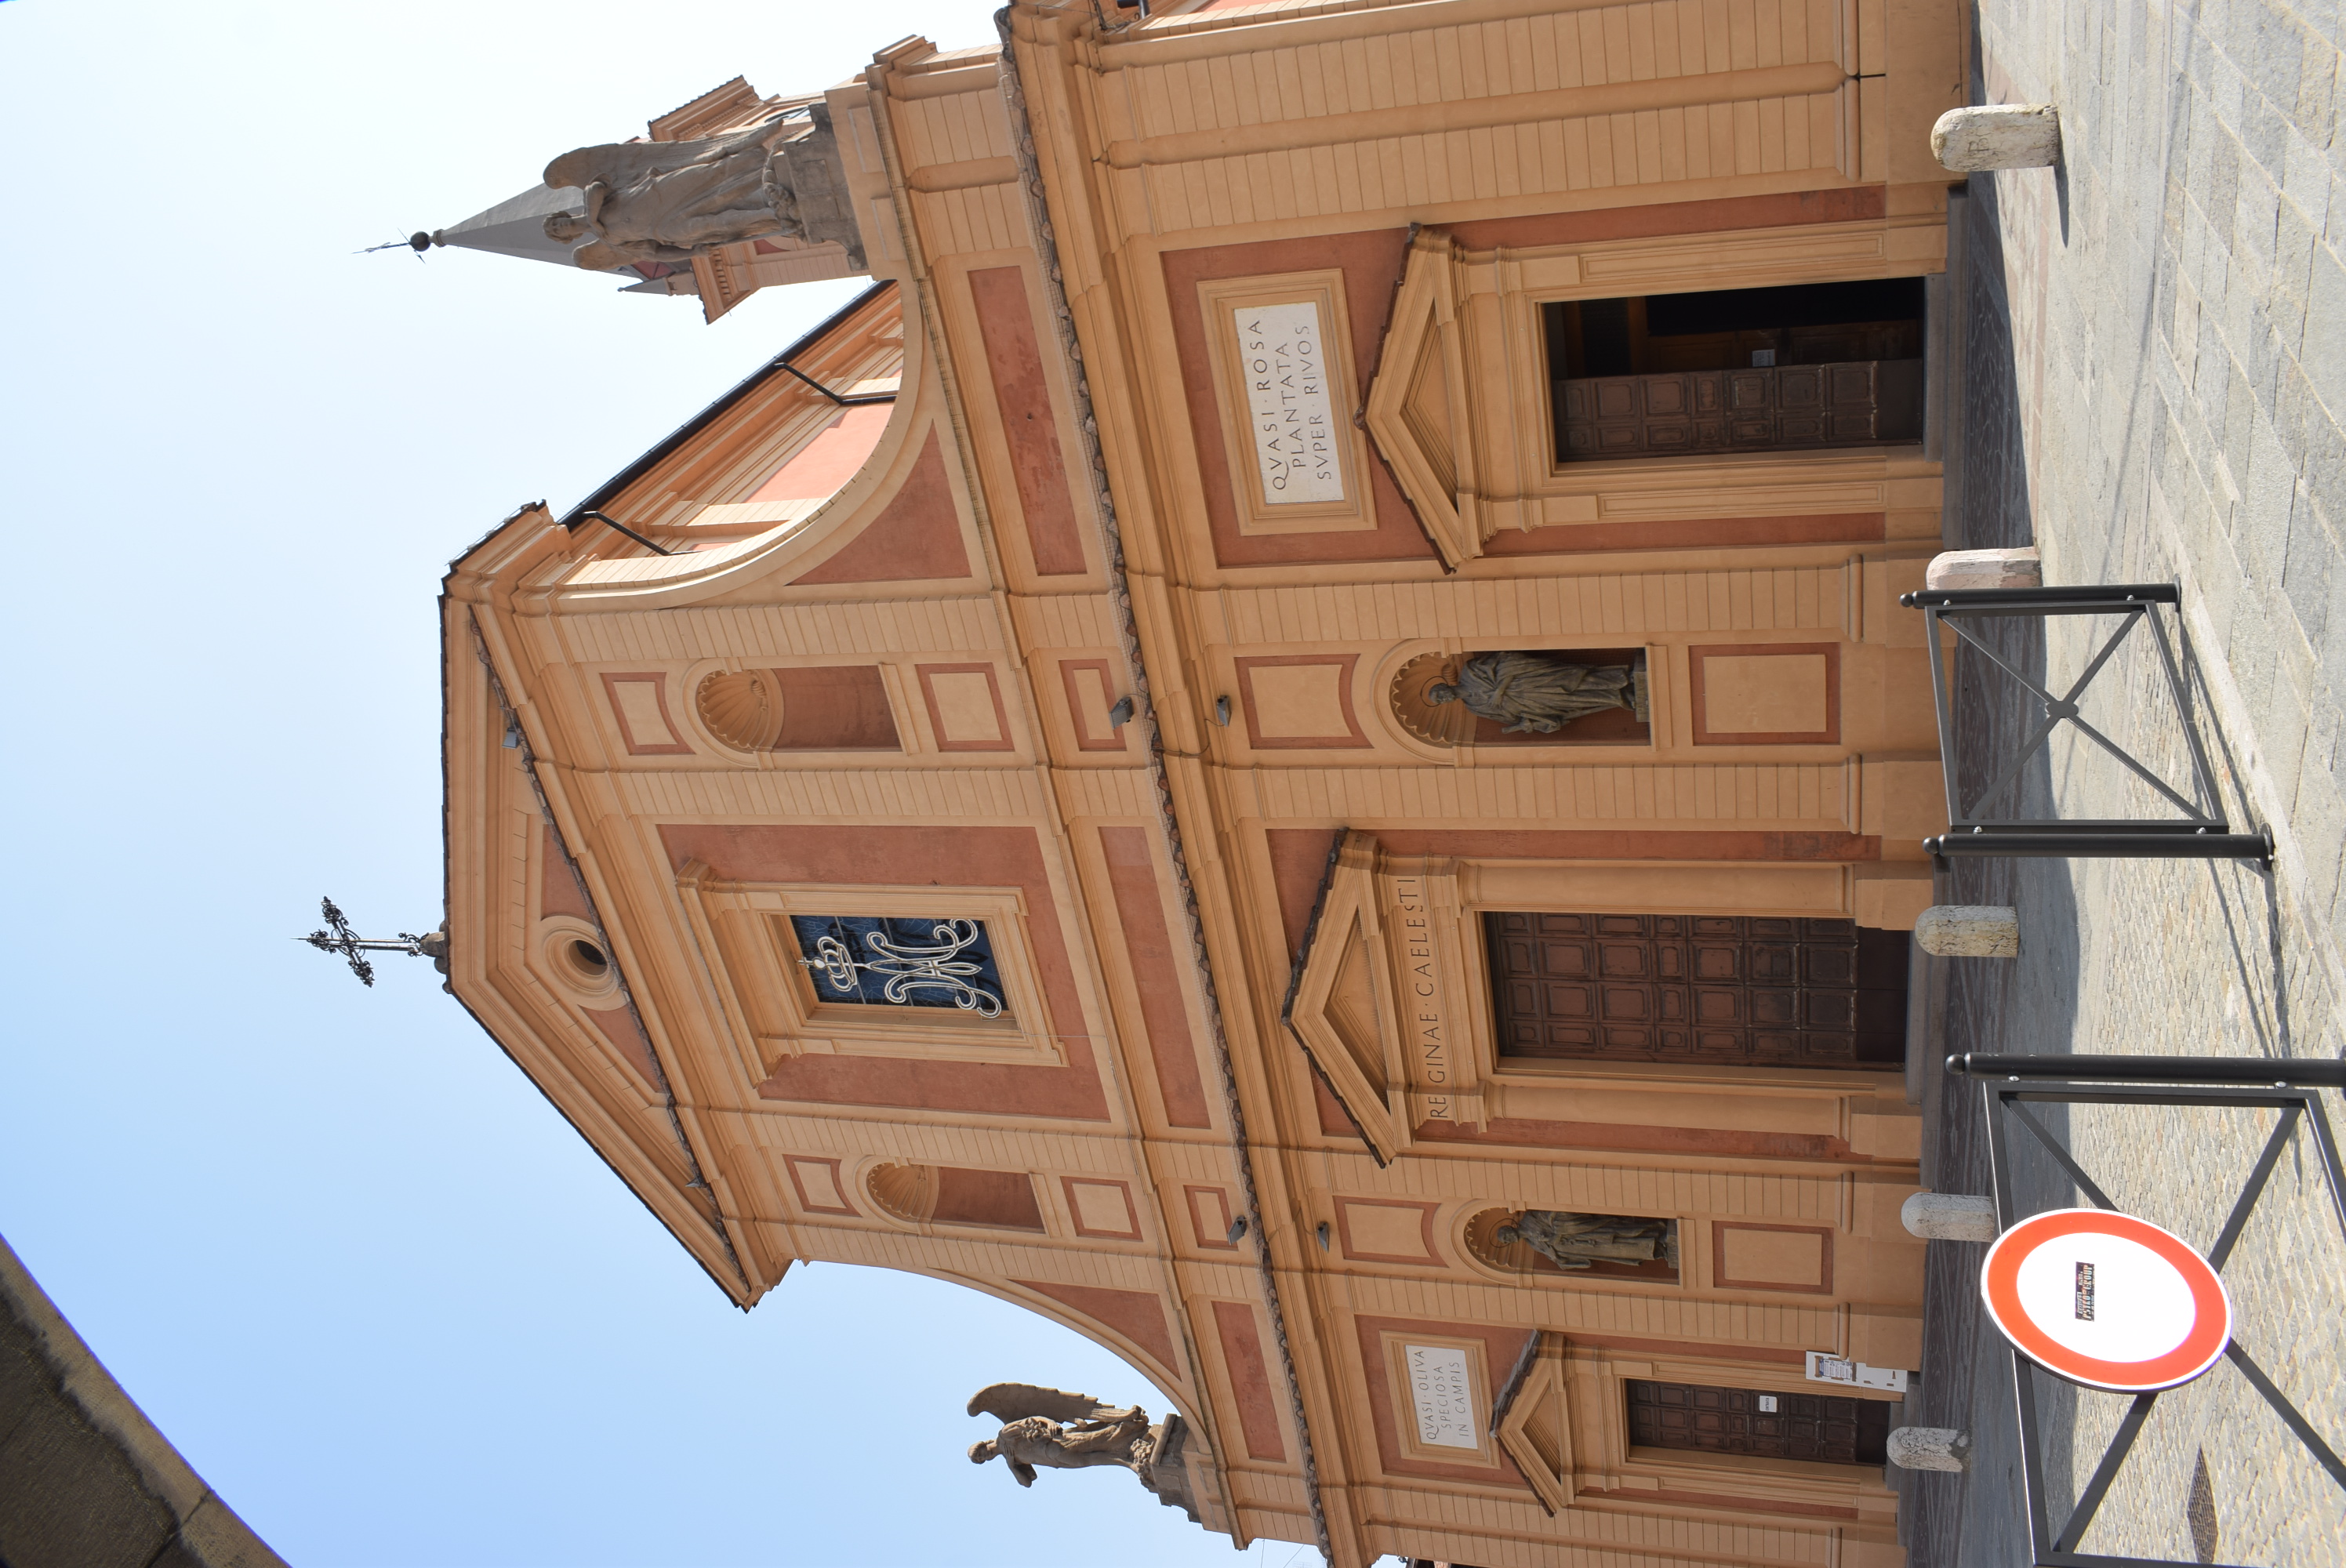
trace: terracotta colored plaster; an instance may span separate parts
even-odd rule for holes
[[[949,1167],[936,1167],[935,1200],[929,1217],[938,1223],[1041,1232],[1046,1229],[1031,1177],[1027,1173]]]
[[[1596,1499],[1648,1504],[1659,1502],[1724,1510],[1738,1513],[1754,1512],[1793,1516],[1852,1520],[1860,1518],[1859,1510],[1831,1505],[1801,1503],[1775,1499],[1698,1493],[1672,1490],[1612,1489],[1576,1487],[1575,1499]]]
[[[1058,660],[1064,695],[1067,703],[1070,723],[1079,750],[1128,753],[1130,746],[1124,728],[1112,728],[1103,738],[1094,727],[1109,725],[1109,715],[1086,711],[1087,701],[1075,677],[1077,670],[1093,669],[1100,673],[1102,691],[1115,692],[1120,683],[1107,658]]]
[[[1099,830],[1112,890],[1140,1003],[1148,1045],[1167,1120],[1174,1127],[1204,1128],[1211,1126],[1205,1089],[1196,1056],[1195,1039],[1181,991],[1170,938],[1161,907],[1158,878],[1144,829],[1109,826]]]
[[[1278,895],[1283,932],[1290,962],[1300,955],[1319,891],[1326,877],[1328,860],[1341,832],[1341,829],[1275,829],[1267,830],[1268,850]]]
[[[793,585],[956,578],[971,575],[957,511],[945,472],[936,431],[931,429],[921,454],[898,491],[851,541],[819,566],[793,580]]]
[[[1882,856],[1880,837],[1837,832],[1790,832],[1758,830],[1651,831],[1647,830],[1413,830],[1379,831],[1380,846],[1396,855],[1450,855],[1484,859],[1544,859],[1773,860],[1851,862],[1877,861]]]
[[[1197,1246],[1202,1249],[1236,1251],[1236,1244],[1227,1237],[1232,1215],[1228,1191],[1221,1187],[1188,1186],[1184,1190],[1190,1214]]]
[[[1362,1316],[1354,1319],[1382,1468],[1391,1473],[1490,1485],[1527,1485],[1512,1459],[1500,1449],[1501,1468],[1474,1463],[1448,1464],[1409,1458],[1400,1441],[1395,1398],[1382,1336],[1392,1334],[1483,1340],[1487,1377],[1501,1380],[1515,1363],[1535,1331],[1479,1324]],[[1485,1390],[1485,1398],[1495,1397],[1496,1388]],[[1478,1414],[1487,1420],[1487,1408]]]
[[[893,404],[877,403],[846,407],[820,433],[746,498],[751,502],[829,498],[853,478],[875,448],[893,412]]]
[[[1887,187],[1869,186],[1488,219],[1452,225],[1450,232],[1460,247],[1478,250],[1504,247],[1517,248],[1879,219],[1886,212]]]
[[[592,921],[593,914],[576,876],[551,829],[540,823],[540,861],[539,919],[566,914]]]
[[[1110,1329],[1143,1349],[1177,1381],[1184,1381],[1161,1299],[1155,1294],[1066,1284],[1011,1279],[1012,1284],[1032,1290]]]
[[[1805,1353],[1800,1349],[1737,1343],[1732,1344],[1644,1339],[1573,1332],[1568,1335],[1570,1344],[1617,1350],[1635,1356],[1715,1358],[1729,1357],[1738,1361],[1753,1361],[1793,1367],[1805,1365]]]
[[[1566,1122],[1500,1117],[1474,1127],[1445,1122],[1424,1122],[1414,1130],[1419,1141],[1558,1148],[1602,1149],[1757,1158],[1832,1160],[1846,1163],[1870,1163],[1871,1157],[1852,1155],[1845,1139],[1821,1135],[1740,1131],[1611,1123]]]
[[[1886,514],[1882,512],[1848,513],[1557,525],[1525,530],[1503,529],[1483,544],[1485,556],[1513,556],[1621,550],[1772,545],[1819,543],[1874,543],[1886,538]]]
[[[872,886],[1019,887],[1025,895],[1046,1017],[1036,1022],[1060,1036],[1071,1060],[1066,1068],[822,1054],[791,1056],[758,1089],[761,1098],[828,1104],[903,1106],[990,1115],[1105,1121],[1109,1114],[1093,1046],[1088,1040],[1057,909],[1035,830],[1029,828],[690,825],[669,824],[659,830],[673,868],[699,859],[725,881]]]
[[[1168,251],[1162,260],[1207,518],[1217,558],[1225,566],[1296,563],[1435,558],[1434,550],[1383,463],[1372,453],[1368,465],[1374,530],[1242,536],[1239,531],[1234,480],[1226,449],[1198,285],[1208,280],[1341,268],[1352,331],[1351,361],[1358,382],[1341,412],[1362,408],[1405,256],[1408,231],[1394,229]]]
[[[1273,1397],[1253,1306],[1246,1303],[1218,1301],[1211,1303],[1223,1360],[1238,1406],[1241,1431],[1250,1458],[1284,1461],[1286,1455],[1283,1435]]]
[[[1086,1237],[1137,1241],[1143,1237],[1129,1183],[1101,1178],[1079,1178],[1063,1176],[1060,1181],[1072,1227],[1076,1235]],[[1077,1190],[1079,1186],[1115,1189],[1121,1196],[1125,1217],[1124,1225],[1113,1229],[1096,1229],[1086,1225]]]
[[[776,682],[783,709],[781,728],[771,750],[902,750],[902,743],[893,718],[884,680],[877,665],[777,668],[769,671]]]
[[[1087,570],[1068,484],[1060,432],[1038,346],[1024,268],[1010,266],[972,271],[969,280],[1035,569],[1039,575],[1081,575]]]
[[[914,667],[935,746],[941,752],[1005,751],[1015,749],[995,665],[988,663],[924,664]],[[984,739],[947,739],[943,717],[932,682],[936,676],[955,674],[982,674],[987,682],[995,722],[994,737]]]
[[[659,1078],[651,1046],[630,1010],[625,1006],[613,1009],[582,1009],[586,1015],[610,1042],[619,1054],[637,1073],[648,1086],[656,1085]]]
[[[1311,1074],[1319,1128],[1324,1135],[1340,1137],[1360,1137],[1366,1141],[1359,1127],[1315,1065]]]

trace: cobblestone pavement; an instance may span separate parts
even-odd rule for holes
[[[1960,861],[1943,877],[1943,901],[2012,904],[2021,912],[2020,959],[1950,961],[1946,1044],[1953,1049],[2339,1056],[2346,982],[2341,847],[2346,846],[2346,760],[2338,745],[2346,654],[2346,138],[2339,135],[2341,24],[2336,6],[2237,3],[2140,6],[1980,0],[1973,101],[2055,103],[2063,113],[2064,167],[1973,178],[1950,270],[1962,341],[1963,387],[1949,426],[1951,545],[2038,545],[2051,584],[2178,580],[2190,721],[2209,742],[2224,808],[2237,825],[2272,824],[2280,846],[2274,867],[2187,861]],[[2160,1400],[2082,1549],[2198,1562],[2305,1565],[2346,1562],[2346,1497],[2228,1363]],[[1903,1477],[1911,1559],[1920,1568],[1998,1568],[2027,1563],[2009,1357],[1976,1309],[1977,1246],[1940,1243],[1930,1249],[1924,1382],[1905,1419],[1975,1433],[1972,1473]],[[2284,1157],[2227,1271],[2243,1344],[2332,1444],[2346,1445],[2346,1246],[2303,1138]],[[2045,1120],[2116,1202],[2206,1247],[2272,1125],[2270,1113],[2086,1106]],[[2189,778],[2182,729],[2164,695],[2154,647],[2138,627],[2086,701],[2085,717],[2176,780]],[[2067,731],[2021,780],[2030,806],[2072,818],[2166,814],[2147,790],[2089,743]],[[2127,1401],[2045,1380],[2049,1502],[2059,1515],[2090,1473]],[[1927,1074],[1925,1182],[1943,1191],[1988,1191],[1978,1094]],[[1965,771],[1982,784],[2037,713],[1974,659],[1959,686]],[[2110,623],[2070,619],[2036,635],[2012,622],[2003,646],[2022,667],[2073,679]],[[2047,1158],[2022,1167],[2028,1207],[2080,1202]]]

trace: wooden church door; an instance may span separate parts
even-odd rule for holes
[[[1889,1068],[1903,1064],[1908,936],[1859,926],[1849,921],[1719,916],[1516,913],[1494,911],[1484,916],[1499,1054],[1507,1056],[1791,1066]]]
[[[1886,1462],[1885,1447],[1891,1407],[1884,1401],[1808,1393],[1784,1393],[1628,1379],[1625,1381],[1629,1441],[1635,1445],[1719,1454],[1879,1466]]]

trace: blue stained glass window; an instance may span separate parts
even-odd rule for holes
[[[992,1018],[1006,1011],[1006,1000],[984,923],[966,919],[792,915],[790,919],[818,1002],[954,1011]]]

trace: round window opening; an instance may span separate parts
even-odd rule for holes
[[[608,972],[609,961],[602,950],[594,943],[584,940],[573,940],[567,948],[571,963],[584,980],[599,983]]]

